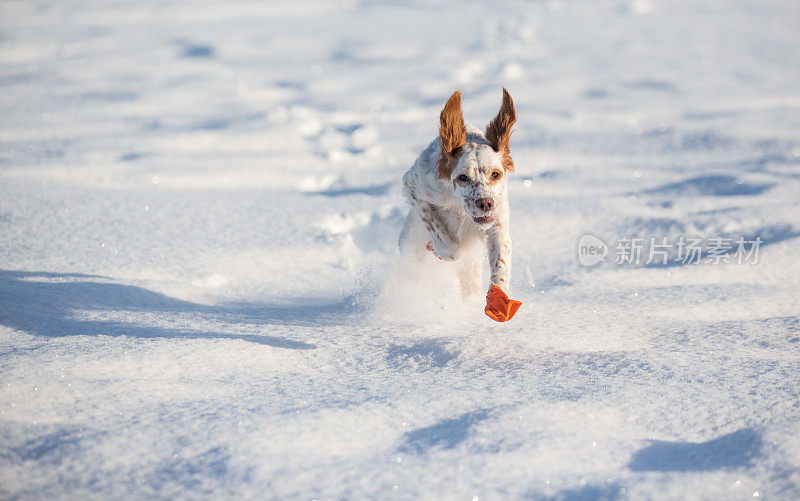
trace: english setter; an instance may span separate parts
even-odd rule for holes
[[[480,293],[482,286],[482,254],[475,251],[487,246],[491,273],[491,283],[486,312],[492,318],[502,321],[511,319],[520,303],[513,301],[508,311],[500,312],[499,318],[489,312],[490,295],[498,292],[509,302],[503,291],[507,291],[510,283],[512,245],[509,235],[510,212],[508,200],[506,174],[515,171],[509,148],[511,129],[517,119],[515,108],[510,94],[503,88],[502,104],[497,115],[487,126],[485,132],[464,123],[461,107],[461,92],[457,91],[449,98],[440,115],[439,136],[422,152],[403,178],[403,192],[411,206],[399,242],[403,255],[415,255],[422,260],[426,249],[445,261],[458,261],[457,272],[462,292],[465,297]]]

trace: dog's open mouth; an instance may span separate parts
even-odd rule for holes
[[[481,217],[473,217],[473,220],[477,223],[482,224],[486,224],[491,222],[494,221],[494,216],[483,216]]]

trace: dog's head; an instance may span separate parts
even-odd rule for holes
[[[485,137],[478,137],[472,133],[468,136],[461,109],[461,94],[458,90],[452,95],[441,112],[440,119],[441,155],[438,163],[437,176],[440,180],[452,183],[454,192],[460,199],[465,212],[479,225],[488,227],[494,223],[499,204],[505,200],[507,187],[506,175],[515,170],[509,147],[511,129],[517,118],[512,98],[504,87],[501,107],[496,117],[486,126]]]

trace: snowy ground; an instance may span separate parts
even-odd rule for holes
[[[51,2],[6,1],[0,11],[0,499],[172,498],[719,499],[800,497],[800,6],[797,2],[594,2],[390,4],[375,2]],[[510,88],[520,117],[511,145],[518,171],[511,180],[514,261],[513,294],[525,304],[511,323],[493,323],[477,305],[459,302],[445,265],[431,258],[412,280],[401,280],[395,241],[405,210],[398,188],[400,176],[436,132],[438,112],[453,89],[464,89],[466,120],[481,126],[498,110],[501,84]],[[690,236],[762,239],[758,264],[613,265],[583,268],[576,257],[577,239],[588,230],[604,239]]]

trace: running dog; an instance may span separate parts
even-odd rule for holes
[[[482,286],[481,255],[473,251],[479,244],[487,247],[491,272],[491,286],[487,298],[486,314],[498,321],[508,320],[515,314],[521,303],[509,300],[505,294],[510,284],[512,243],[509,234],[510,214],[506,176],[515,170],[509,147],[512,128],[517,119],[514,102],[504,87],[502,102],[498,115],[482,130],[465,124],[461,108],[461,92],[457,91],[450,97],[440,114],[439,136],[422,152],[403,178],[403,193],[411,206],[399,242],[401,253],[421,258],[426,249],[445,261],[458,261],[457,272],[462,292],[465,297],[480,293]]]

